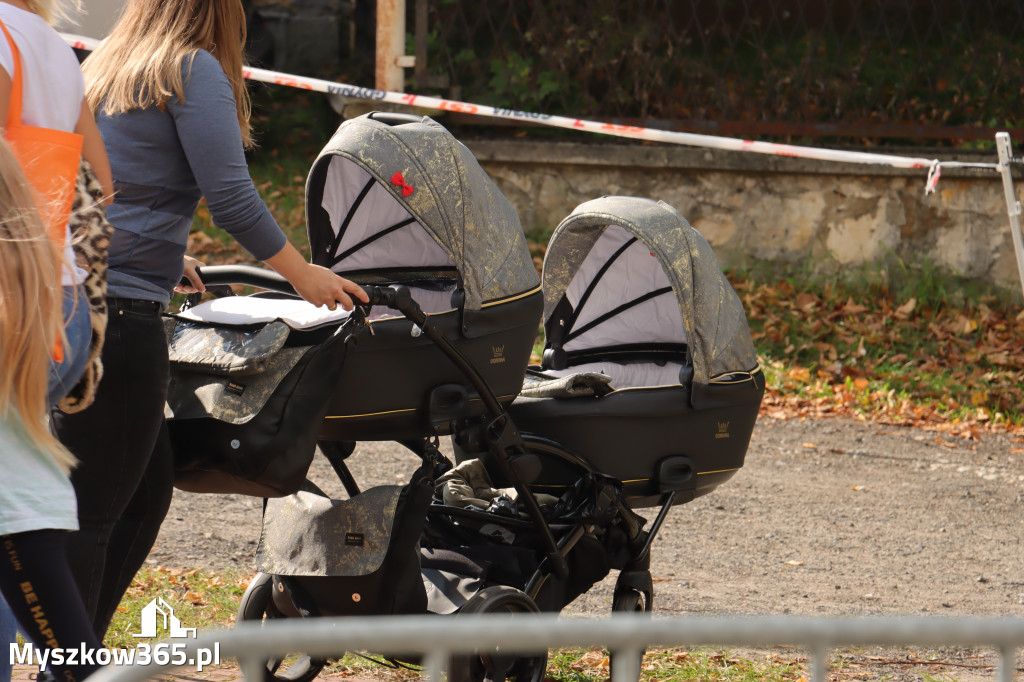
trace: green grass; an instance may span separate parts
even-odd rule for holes
[[[734,655],[730,651],[706,648],[688,650],[680,648],[650,648],[644,655],[640,680],[652,682],[692,680],[704,682],[709,681],[750,682],[765,680],[771,682],[795,681],[804,677],[804,662],[795,658],[783,657],[773,653],[758,661]],[[601,648],[585,649],[566,649],[552,652],[549,657],[547,674],[549,678],[566,682],[602,682],[609,677],[609,660],[607,652]]]
[[[131,636],[140,631],[140,615],[143,608],[155,598],[162,597],[169,603],[184,627],[198,627],[202,629],[219,629],[233,626],[240,599],[248,583],[251,572],[233,571],[211,572],[178,568],[143,568],[133,582],[118,608],[104,641],[108,648],[135,648],[142,640]]]

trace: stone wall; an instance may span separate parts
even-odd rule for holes
[[[1000,176],[994,173],[944,171],[935,194],[924,195],[926,172],[693,148],[621,144],[467,141],[468,145],[519,212],[526,231],[549,231],[579,203],[608,193],[658,198],[678,208],[709,241],[725,266],[755,262],[812,263],[833,268],[896,256],[911,267],[925,263],[1020,293],[1021,287]],[[995,150],[957,155],[956,159],[996,163]],[[934,158],[935,150],[910,150],[907,155]],[[1022,179],[1016,179],[1019,198]]]

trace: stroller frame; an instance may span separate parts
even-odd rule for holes
[[[433,502],[427,517],[446,516],[531,529],[538,537],[543,558],[523,588],[524,596],[533,601],[551,576],[565,580],[570,574],[567,557],[587,531],[586,522],[553,525],[547,521],[529,486],[530,456],[555,458],[586,475],[602,476],[591,465],[556,441],[517,430],[509,414],[473,363],[431,323],[431,316],[424,313],[406,286],[363,286],[370,302],[356,305],[351,318],[372,334],[372,324],[365,320],[371,306],[383,306],[396,310],[413,323],[454,365],[468,379],[485,408],[485,417],[452,418],[441,410],[431,416],[434,433],[417,440],[398,441],[434,467],[435,477],[453,466],[438,448],[438,435],[448,435],[488,452],[500,475],[514,487],[527,519],[503,517],[488,511],[458,507]],[[621,519],[628,536],[629,559],[619,571],[614,591],[612,611],[651,612],[653,605],[653,580],[650,573],[651,546],[676,498],[676,490],[662,493],[657,514],[650,526],[627,506],[619,495],[607,500],[616,519]],[[215,293],[230,291],[225,285],[240,284],[294,296],[296,291],[277,273],[250,266],[212,266],[202,269],[202,278]],[[547,654],[538,666],[536,657],[531,659],[503,657],[492,654],[483,658],[484,679],[503,679],[525,661],[534,665],[517,669],[535,682],[543,677]],[[362,492],[346,461],[351,449],[336,441],[318,441],[318,446],[351,498]],[[288,679],[312,680],[327,661],[306,659],[298,664],[308,666],[298,671],[289,671]],[[452,662],[456,677],[474,678],[481,671],[478,661],[475,674],[465,660]],[[239,612],[239,620],[253,617],[247,609],[248,591]],[[271,661],[266,679],[273,681],[279,661]]]

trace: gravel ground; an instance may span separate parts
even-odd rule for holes
[[[1024,616],[1024,505],[1024,458],[1019,437],[986,434],[980,441],[956,440],[928,431],[841,419],[780,421],[763,417],[755,430],[743,470],[713,493],[672,510],[653,548],[656,615],[728,614]],[[259,531],[260,501],[249,497],[177,493],[149,562],[157,565],[214,569],[249,566]],[[401,482],[418,462],[415,456],[392,443],[363,443],[349,461],[363,485]],[[950,661],[955,679],[991,676],[982,651],[941,650],[928,653]],[[571,604],[567,613],[598,616],[610,610],[613,575]],[[894,652],[860,650],[851,654],[860,665],[873,665],[869,673],[900,677],[908,666],[887,664]],[[337,479],[318,455],[311,477],[320,484],[334,484]],[[328,487],[328,493],[340,495],[340,483]]]

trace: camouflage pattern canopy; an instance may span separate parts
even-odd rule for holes
[[[471,152],[438,123],[427,117],[375,112],[344,122],[316,159],[306,183],[307,228],[314,262],[342,272],[405,268],[432,271],[457,269],[464,285],[467,309],[479,310],[484,303],[534,290],[539,283],[516,211],[477,162]]]
[[[678,320],[650,319],[639,325],[634,321],[619,333],[618,343],[645,342],[674,325],[688,346],[693,365],[695,390],[713,383],[717,377],[756,370],[758,362],[741,302],[722,272],[709,244],[676,209],[663,202],[642,198],[609,196],[581,204],[557,227],[549,243],[543,267],[544,317],[546,323],[560,304],[578,272],[604,272],[592,265],[580,269],[608,228],[617,225],[641,242],[637,247],[659,260],[666,277],[659,276],[674,292],[681,318],[681,331]],[[623,303],[620,297],[617,302],[608,301],[604,316],[613,317],[615,305]],[[635,338],[622,338],[623,333]]]

